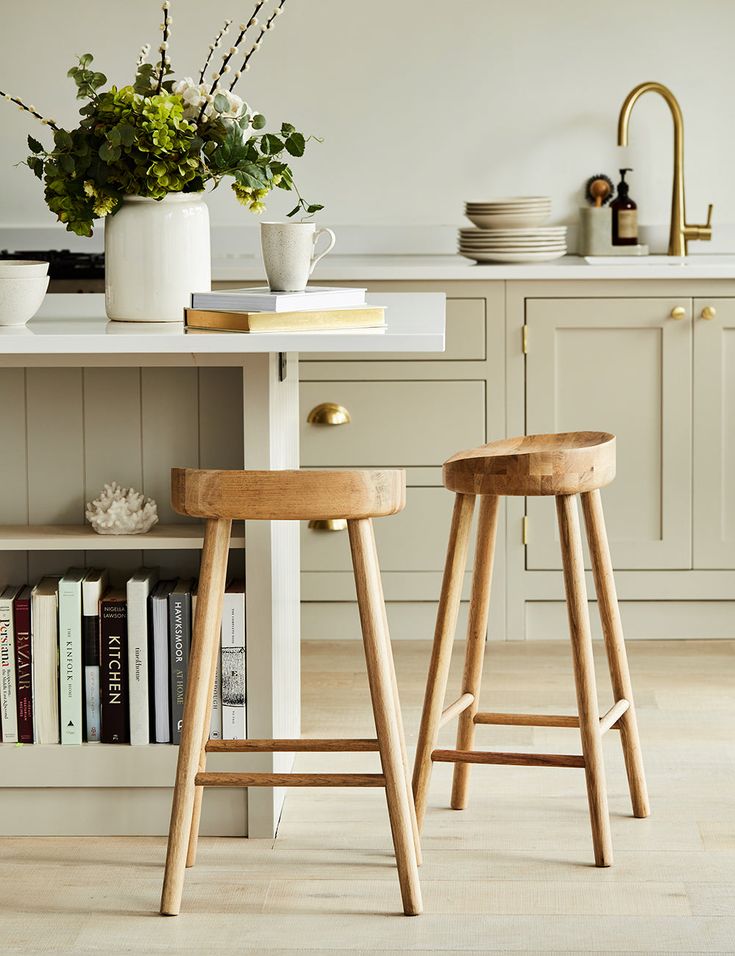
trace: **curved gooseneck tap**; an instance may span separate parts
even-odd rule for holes
[[[658,82],[644,82],[634,88],[628,95],[622,105],[618,121],[618,146],[626,146],[628,142],[628,129],[631,112],[638,99],[647,92],[659,93],[669,106],[672,116],[674,128],[674,161],[672,201],[668,255],[673,256],[686,256],[688,240],[710,240],[712,236],[711,222],[713,206],[709,204],[706,224],[690,225],[686,223],[684,176],[684,136],[683,117],[680,105],[670,89]]]

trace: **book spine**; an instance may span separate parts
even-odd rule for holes
[[[151,599],[153,622],[153,682],[155,734],[154,738],[156,743],[170,743],[171,739],[169,704],[169,666],[167,616],[164,610],[167,606],[167,597],[157,597]]]
[[[215,676],[213,690],[211,719],[210,724],[210,739],[222,739],[222,715],[221,692],[221,651],[217,655],[215,667]]]
[[[128,664],[130,741],[131,745],[147,745],[150,741],[149,680],[148,653],[148,585],[144,582],[136,582],[128,587]]]
[[[17,718],[15,648],[13,620],[13,604],[11,598],[0,599],[0,726],[2,730],[2,740],[6,743],[13,743],[18,742],[18,722]]]
[[[244,617],[244,596],[240,593],[225,594],[222,628],[221,671],[222,731],[223,739],[241,740],[246,738],[245,704],[246,674]]]
[[[32,669],[30,598],[17,598],[14,604],[17,710],[18,730],[18,742],[23,743],[32,743],[34,739],[33,730]]]
[[[100,697],[100,640],[99,617],[95,615],[85,615],[82,620],[84,655],[85,712],[86,720],[86,741],[92,743],[100,742],[101,722]]]
[[[100,665],[101,685],[101,742],[106,743],[129,743],[127,668],[127,636],[126,605],[124,601],[103,601],[101,605],[100,625],[101,641]]]
[[[169,597],[170,678],[170,705],[172,736],[172,743],[180,744],[183,719],[184,697],[188,664],[188,653],[191,634],[191,594],[183,592],[173,592]]]
[[[60,709],[61,743],[67,745],[82,745],[82,632],[81,582],[62,580],[59,587],[59,610]]]

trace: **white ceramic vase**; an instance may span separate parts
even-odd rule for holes
[[[110,320],[133,322],[183,322],[183,308],[189,305],[192,292],[210,291],[211,287],[211,267],[209,213],[202,193],[171,193],[161,200],[132,196],[124,198],[122,208],[105,222],[105,283],[107,316]]]

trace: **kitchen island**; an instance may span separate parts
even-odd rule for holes
[[[41,312],[28,326],[0,330],[0,398],[4,412],[0,438],[4,450],[3,493],[0,503],[0,575],[3,581],[31,581],[74,565],[108,567],[120,580],[142,563],[161,567],[162,576],[196,574],[202,528],[170,511],[168,474],[172,466],[279,469],[299,467],[299,353],[383,354],[440,352],[444,348],[445,302],[442,293],[382,295],[371,300],[387,307],[385,329],[300,333],[186,333],[180,324],[107,323],[102,296],[48,295]],[[87,744],[78,747],[0,744],[0,784],[3,806],[3,834],[159,834],[167,831],[177,747],[169,745],[132,746]],[[300,729],[299,530],[295,522],[253,522],[235,530],[232,541],[232,571],[246,575],[247,685],[247,724],[249,737],[297,737]],[[111,479],[140,488],[158,500],[160,523],[145,537],[96,537],[84,523],[84,503]],[[274,836],[284,791],[260,790],[210,792],[204,801],[203,834]],[[281,772],[290,769],[292,754],[229,755],[226,769]]]

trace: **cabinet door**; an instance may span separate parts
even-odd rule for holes
[[[735,299],[708,299],[694,301],[694,567],[704,569],[735,569]],[[702,317],[703,309],[714,309],[715,315],[708,319]]]
[[[685,569],[691,567],[691,382],[692,342],[691,300],[675,298],[608,299],[527,299],[526,426],[527,434],[584,430],[610,431],[617,436],[617,478],[603,493],[613,563],[617,569]],[[528,528],[527,566],[530,570],[560,568],[554,505],[544,498],[527,499]],[[671,318],[672,309],[684,306],[683,318]]]

